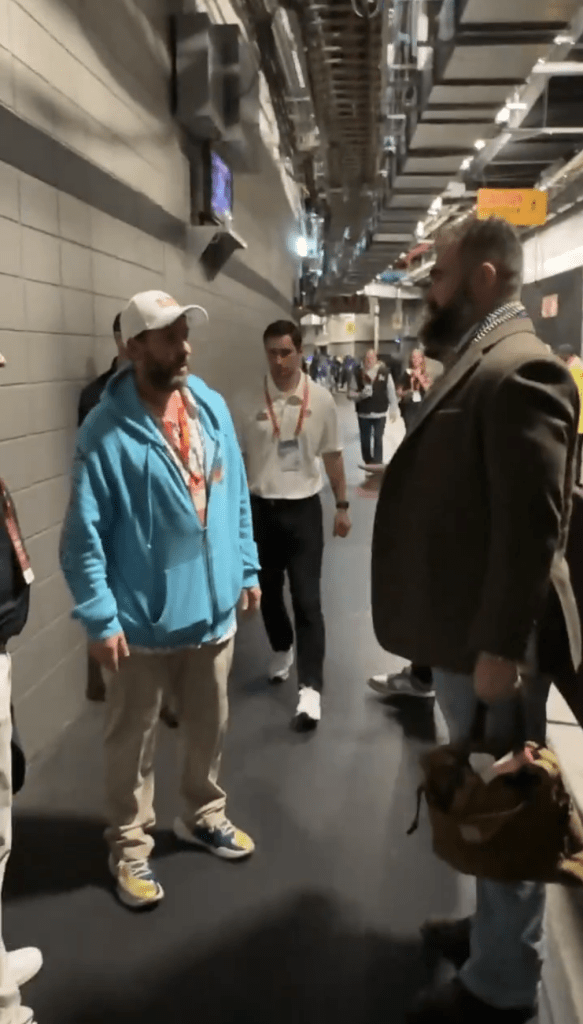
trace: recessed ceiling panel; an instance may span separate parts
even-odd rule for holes
[[[428,101],[429,105],[439,104],[472,105],[491,105],[496,108],[506,102],[510,90],[510,86],[491,83],[486,85],[462,85],[436,84],[432,87]]]
[[[396,233],[392,232],[378,232],[373,238],[373,244],[390,244],[406,242],[410,240],[411,234],[407,232]]]
[[[577,0],[468,0],[462,16],[462,24],[489,23],[531,23],[566,22],[570,21],[580,4]]]
[[[418,221],[418,211],[394,208],[391,202],[390,208],[384,209],[379,215],[378,231],[406,231],[408,224],[413,231]]]
[[[463,153],[472,149],[476,140],[492,138],[496,130],[494,123],[482,124],[477,123],[463,124],[432,124],[418,124],[411,141],[411,150],[422,149],[432,150],[437,149],[447,150],[456,149]]]
[[[390,200],[390,209],[413,209],[426,210],[436,196],[436,193],[428,194],[394,193]]]
[[[464,81],[505,81],[522,82],[527,78],[540,57],[546,56],[549,44],[533,44],[484,46],[474,45],[459,45],[455,47],[446,65],[443,75],[444,82],[453,80]]]
[[[451,174],[437,175],[426,174],[414,175],[403,174],[396,177],[394,185],[395,189],[400,190],[420,190],[427,191],[433,194],[444,189],[451,179]]]
[[[456,109],[449,109],[445,110],[441,109],[428,108],[422,113],[422,121],[449,121],[453,122],[458,121],[483,121],[487,123],[492,122],[499,108],[499,104],[495,103],[488,107],[476,108],[478,107],[463,107]]]
[[[462,158],[459,154],[446,154],[448,155],[428,156],[421,156],[409,155],[405,160],[402,169],[403,173],[408,174],[438,173],[451,174],[455,174],[459,171]]]

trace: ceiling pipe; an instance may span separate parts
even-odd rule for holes
[[[512,109],[509,127],[520,128],[527,117],[548,86],[548,77],[537,73],[530,78],[514,98],[515,102],[514,107],[519,104],[521,109]],[[510,131],[506,130],[490,141],[474,158],[468,171],[472,178],[481,178],[485,169],[498,155],[513,137]],[[579,5],[570,25],[565,30],[565,34],[559,37],[562,41],[554,44],[549,54],[559,61],[569,55],[575,42],[583,35],[583,5]]]
[[[566,164],[549,176],[542,175],[538,187],[550,192],[560,185],[562,187],[566,186],[569,182],[564,180],[572,177],[576,177],[579,172],[583,171],[583,149]]]

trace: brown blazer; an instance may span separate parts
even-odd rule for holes
[[[429,392],[410,431],[388,467],[381,487],[374,528],[372,562],[372,605],[374,626],[379,643],[388,651],[416,663],[464,673],[472,672],[477,655],[482,651],[516,660],[523,659],[533,627],[542,616],[552,583],[560,603],[573,664],[581,664],[580,624],[564,554],[570,517],[579,399],[571,374],[536,337],[531,321],[519,316],[469,348]]]
[[[540,653],[541,667],[544,671],[547,664],[551,665],[555,683],[570,707],[579,723],[583,728],[583,665],[576,673],[570,658],[564,656],[568,649],[565,633],[565,624],[561,606],[555,592],[551,590],[546,610],[541,622],[540,637]],[[573,589],[580,617],[583,621],[583,489],[575,488],[573,495],[573,506],[566,552]]]

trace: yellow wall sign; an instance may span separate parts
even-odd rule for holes
[[[548,201],[547,192],[531,189],[480,189],[478,193],[477,214],[478,219],[484,220],[494,216],[502,218],[516,226],[536,226],[545,224],[547,215]]]

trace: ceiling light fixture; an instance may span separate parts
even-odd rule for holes
[[[554,39],[554,45],[574,45],[575,41],[573,37],[569,35],[563,34],[558,34]]]
[[[296,247],[297,255],[302,259],[307,257],[308,253],[308,246],[307,239],[303,236],[299,236],[296,241]]]
[[[470,166],[472,162],[472,157],[468,157],[466,158],[465,158],[460,166],[460,170],[463,171],[467,170]]]
[[[509,107],[505,105],[497,114],[495,120],[497,124],[502,124],[506,123],[510,120],[511,112]]]
[[[479,151],[483,150],[486,146],[486,141],[481,139],[477,140],[474,144],[474,148]]]
[[[507,102],[506,107],[509,111],[518,110],[524,110],[528,109],[528,104],[524,102]]]

